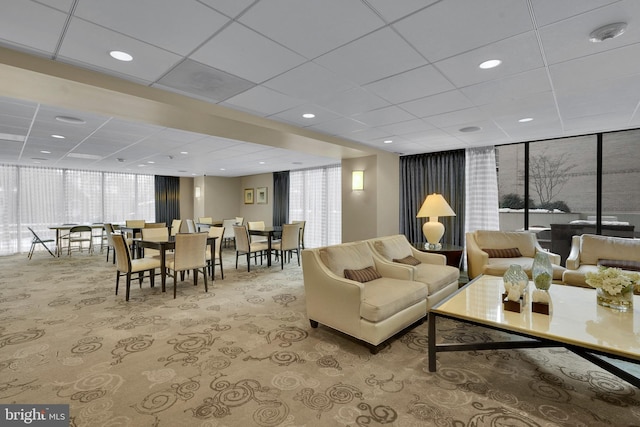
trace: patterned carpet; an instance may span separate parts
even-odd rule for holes
[[[30,262],[23,255],[0,258],[0,403],[70,404],[71,426],[382,426],[611,426],[640,425],[640,395],[637,389],[563,349],[510,350],[439,354],[437,373],[428,373],[426,361],[427,323],[421,325],[394,339],[374,357],[364,346],[326,327],[310,328],[305,309],[301,268],[294,262],[281,268],[256,266],[249,274],[243,262],[237,271],[232,250],[225,255],[225,280],[217,279],[205,294],[203,284],[179,283],[177,300],[144,282],[141,290],[136,283],[132,288],[130,302],[125,302],[123,289],[115,296],[115,267],[101,255],[75,255],[56,259],[38,252]],[[458,342],[480,342],[501,338],[496,332],[441,320],[438,324],[439,336]]]

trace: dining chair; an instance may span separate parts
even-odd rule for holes
[[[202,273],[204,278],[205,292],[208,292],[207,275],[206,271],[207,267],[206,252],[208,233],[180,233],[175,236],[175,246],[174,257],[166,261],[166,267],[168,271],[167,275],[173,277],[174,283],[174,299],[176,298],[177,288],[177,273],[193,270],[194,274],[194,287],[197,283],[198,273]]]
[[[291,221],[291,223],[298,223],[301,225],[299,235],[300,245],[300,249],[305,249],[304,242],[304,234],[306,222],[305,220],[301,220],[299,221]]]
[[[126,220],[125,223],[125,227],[130,228],[139,228],[141,229],[145,227],[145,220]],[[135,238],[139,238],[140,237],[140,233],[135,234],[137,235],[130,235],[129,237]],[[127,234],[131,234],[133,233],[129,233]]]
[[[234,243],[235,248],[235,236],[233,226],[236,225],[242,225],[237,223],[236,219],[223,219],[222,229],[224,229],[224,233],[222,239],[226,248],[228,245],[232,240]]]
[[[92,230],[91,226],[85,225],[78,225],[70,228],[68,238],[68,255],[71,255],[74,245],[74,243],[77,243],[77,250],[81,253],[83,250],[83,243],[88,243],[88,250],[89,254],[93,254],[93,239]]]
[[[272,249],[280,258],[282,270],[284,267],[284,263],[286,255],[290,259],[292,254],[295,250],[298,262],[298,266],[300,266],[300,229],[301,225],[298,223],[294,223],[290,224],[283,224],[282,229],[282,236],[280,240],[272,244]]]
[[[238,261],[239,255],[246,255],[247,265],[247,271],[250,272],[250,255],[254,254],[254,261],[257,265],[257,254],[260,253],[261,264],[262,266],[263,258],[263,254],[268,250],[268,246],[266,242],[250,242],[248,230],[245,226],[233,226],[236,246],[236,270],[238,267]]]
[[[28,259],[31,259],[35,249],[36,245],[41,244],[53,257],[57,257],[45,243],[50,243],[55,242],[55,239],[41,239],[35,232],[31,227],[27,227],[30,231],[32,233],[33,237],[30,249],[28,255]]]
[[[173,236],[174,236],[179,233],[180,233],[180,229],[182,224],[182,220],[178,219],[173,219],[171,225],[170,235]]]
[[[215,266],[217,263],[220,267],[221,279],[224,279],[224,274],[223,269],[221,248],[223,235],[224,235],[225,231],[224,227],[219,227],[215,226],[209,228],[208,233],[209,237],[216,237],[214,245],[214,254],[211,253],[211,245],[207,245],[207,250],[206,257],[209,267],[211,279],[215,280]]]
[[[263,230],[265,229],[265,225],[264,221],[248,221],[247,226],[248,230]],[[250,235],[250,240],[252,243],[261,242],[267,242],[268,238],[264,236],[260,236]]]
[[[116,261],[115,247],[112,236],[111,236],[115,231],[113,225],[110,223],[105,223],[104,226],[105,233],[107,238],[107,255],[106,260],[108,263],[110,251],[113,250],[113,254],[112,261],[114,265]]]
[[[155,269],[159,269],[161,265],[160,259],[156,258],[144,258],[132,259],[130,250],[126,242],[126,238],[123,234],[112,233],[111,236],[114,245],[117,270],[116,283],[116,289],[115,294],[118,295],[120,276],[126,275],[126,301],[129,301],[130,291],[131,275],[134,273],[139,273],[140,288],[144,277],[149,278],[151,287],[154,287]],[[146,276],[143,273],[147,272]]]
[[[194,221],[191,219],[186,219],[187,228],[187,232],[192,234],[195,233],[196,233],[196,229]]]
[[[244,225],[244,217],[235,217],[235,221],[237,225]]]
[[[142,229],[142,240],[159,241],[169,241],[169,231],[167,226],[162,228],[146,228]],[[144,257],[160,257],[161,255],[159,250],[150,248],[144,248]]]
[[[198,223],[205,224],[212,224],[213,222],[213,221],[212,217],[198,217]]]
[[[162,228],[167,227],[166,223],[162,222],[146,223],[145,221],[144,228]]]
[[[106,237],[103,224],[102,222],[95,222],[91,224],[92,232],[92,236],[94,249],[98,244],[100,248],[100,253],[104,252],[103,251],[106,240]]]

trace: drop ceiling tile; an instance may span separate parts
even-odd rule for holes
[[[107,70],[121,74],[134,77],[148,81],[154,81],[160,77],[180,59],[177,55],[169,52],[79,19],[72,19],[59,52],[59,59],[69,59],[81,63],[86,67],[96,70]],[[114,49],[127,51],[134,57],[134,61],[126,62],[119,61],[110,57],[109,52]]]
[[[306,1],[271,0],[259,2],[240,17],[239,21],[277,42],[310,59],[314,58],[347,43],[384,25],[383,21],[372,11],[361,2],[347,2],[340,0]]]
[[[426,57],[431,62],[437,61],[502,40],[533,29],[526,1],[498,0],[493,0],[488,7],[487,2],[482,2],[463,0],[451,0],[438,2],[412,15],[393,24],[394,28]]]
[[[256,1],[254,0],[198,0],[202,3],[205,4],[230,17],[235,17],[253,3]]]
[[[343,136],[356,131],[362,130],[368,127],[367,125],[351,118],[341,117],[335,119],[312,125],[310,127],[317,131],[325,133],[329,135]]]
[[[268,117],[277,120],[282,121],[302,127],[307,127],[324,122],[334,120],[340,117],[339,115],[333,112],[314,104],[303,104],[271,116]],[[311,113],[315,114],[315,118],[305,118],[301,116],[306,113]]]
[[[529,96],[516,99],[504,99],[479,107],[489,115],[496,118],[494,120],[502,126],[510,127],[522,125],[517,121],[522,118],[529,117],[537,121],[543,118],[558,119],[556,100],[552,92],[548,91],[549,92],[535,93]]]
[[[375,110],[358,114],[352,116],[354,119],[374,127],[383,126],[387,124],[392,124],[400,122],[404,122],[415,119],[415,116],[414,116],[402,109],[395,106],[388,106]]]
[[[182,55],[188,54],[227,23],[228,18],[194,0],[183,0],[179,2],[159,2],[155,0],[111,0],[107,1],[99,0],[81,0],[73,12],[75,16],[169,51]]]
[[[543,67],[544,64],[536,36],[534,32],[528,32],[501,41],[488,46],[479,48],[438,62],[434,65],[458,88],[513,75]],[[502,60],[502,64],[492,69],[480,69],[479,64],[490,59],[497,59]]]
[[[304,101],[284,95],[268,88],[257,86],[228,99],[220,105],[228,106],[262,116],[267,116],[279,113],[292,108],[303,103]]]
[[[533,70],[461,88],[460,91],[472,102],[477,106],[503,102],[517,102],[519,99],[528,97],[537,93],[549,92],[552,90],[549,77],[545,68],[540,68]]]
[[[436,114],[460,110],[472,107],[474,105],[460,92],[455,90],[415,100],[400,104],[399,106],[410,113],[419,118],[436,115]]]
[[[190,56],[192,59],[256,83],[262,82],[291,69],[305,62],[305,58],[253,31],[237,23],[233,23],[207,42]]]
[[[330,110],[346,116],[352,115],[360,112],[374,110],[389,105],[389,103],[376,95],[362,88],[358,88],[350,89],[336,94],[332,94],[318,99],[317,103],[322,106]]]
[[[640,42],[640,28],[636,25],[631,24],[627,26],[625,33],[617,38],[598,43],[589,42],[589,33],[603,25],[618,22],[627,22],[630,16],[640,16],[640,2],[633,0],[618,2],[591,12],[584,13],[569,19],[541,28],[539,32],[544,47],[544,51],[549,64],[554,64],[581,57],[590,55]]]
[[[448,91],[455,89],[455,86],[431,65],[427,65],[414,69],[365,85],[366,89],[392,103],[400,103]]]
[[[619,0],[583,0],[579,1],[571,0],[556,0],[552,1],[546,0],[532,0],[531,2],[533,9],[536,22],[539,26],[543,26],[581,14],[587,11],[599,8],[608,4],[614,3]]]
[[[321,98],[353,88],[355,84],[312,62],[307,62],[281,75],[274,78],[263,84],[264,86],[296,98],[314,101]]]
[[[401,2],[391,2],[387,0],[367,0],[367,3],[371,6],[388,22],[392,22],[400,18],[404,17],[417,11],[438,1],[439,0],[404,0]]]
[[[198,97],[211,100],[215,102],[223,101],[247,90],[254,86],[253,83],[225,72],[199,63],[191,60],[186,60],[174,68],[157,82],[161,85],[173,88]]]
[[[482,126],[478,123],[484,123],[490,120],[489,115],[487,114],[479,108],[474,107],[469,109],[459,110],[427,117],[426,116],[425,121],[437,128],[444,129],[453,127]]]
[[[364,84],[400,73],[421,66],[426,65],[426,61],[408,44],[390,28],[384,28],[330,52],[314,60],[318,64],[359,84]]]
[[[422,131],[434,129],[432,125],[421,119],[415,119],[396,123],[378,126],[379,129],[392,135],[398,135],[402,136],[407,134],[411,134]]]
[[[46,53],[53,54],[63,31],[67,17],[64,13],[30,1],[15,1],[3,2],[0,17],[0,41],[21,49],[27,48]]]

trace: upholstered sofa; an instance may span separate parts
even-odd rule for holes
[[[526,273],[531,277],[531,269],[536,252],[547,252],[553,267],[553,280],[559,284],[562,280],[562,275],[565,269],[560,264],[561,259],[559,255],[545,251],[540,245],[534,233],[528,232],[512,232],[492,230],[477,230],[473,232],[466,233],[467,261],[469,278],[472,279],[482,274],[502,276],[512,263],[521,265]]]
[[[427,302],[427,310],[437,303],[457,290],[459,281],[460,273],[458,268],[446,265],[446,259],[444,255],[419,251],[410,244],[405,235],[401,234],[370,239],[366,241],[373,250],[375,256],[380,257],[386,262],[390,262],[405,266],[413,270],[413,280],[424,283],[428,287]]]
[[[623,270],[637,272],[640,267],[640,239],[616,237],[588,234],[573,236],[571,250],[566,262],[566,269],[563,275],[563,284],[585,287],[590,287],[585,282],[585,273],[598,271],[598,265],[617,267]]]
[[[366,343],[372,353],[376,353],[384,341],[411,325],[421,321],[426,316],[428,288],[424,283],[413,281],[413,270],[405,266],[387,262],[376,256],[367,242],[362,241],[302,250],[302,265],[307,313],[311,326],[315,328],[320,323],[356,338]]]

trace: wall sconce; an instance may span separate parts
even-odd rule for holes
[[[198,186],[196,186],[195,189],[195,198],[200,198],[201,194],[201,188]]]
[[[362,170],[356,170],[352,171],[352,190],[355,191],[359,191],[364,190],[364,171]]]

